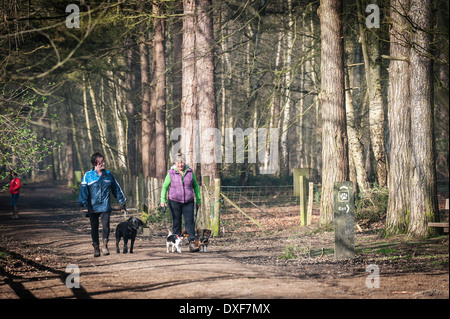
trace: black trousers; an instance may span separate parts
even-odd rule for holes
[[[173,234],[176,234],[180,236],[182,231],[181,227],[182,221],[182,217],[184,217],[185,229],[188,234],[189,234],[188,241],[195,239],[195,232],[194,209],[194,201],[186,203],[182,203],[170,200],[168,200],[168,204],[172,215],[173,224],[172,229]]]
[[[103,240],[107,240],[109,239],[110,227],[110,212],[105,212],[99,213],[91,212],[89,215],[91,227],[91,235],[94,247],[99,245],[99,219],[101,220],[102,226],[102,238]]]

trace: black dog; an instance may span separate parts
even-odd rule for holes
[[[128,220],[117,225],[115,233],[116,237],[116,252],[120,254],[119,245],[120,240],[122,237],[124,241],[123,254],[128,253],[128,249],[127,245],[128,243],[128,239],[131,239],[130,253],[133,253],[133,248],[135,240],[139,226],[143,225],[142,221],[135,217],[130,217]]]

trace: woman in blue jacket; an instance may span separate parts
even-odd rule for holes
[[[84,175],[81,185],[79,196],[79,202],[80,206],[88,208],[88,215],[90,219],[91,229],[91,233],[94,249],[94,257],[100,257],[99,240],[99,218],[102,223],[102,231],[103,247],[102,251],[104,255],[109,255],[108,245],[110,229],[110,214],[112,210],[110,203],[110,192],[119,200],[119,203],[125,208],[126,198],[120,186],[111,172],[105,170],[105,164],[104,157],[99,153],[94,153],[91,158],[91,162],[94,167]]]

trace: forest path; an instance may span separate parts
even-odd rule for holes
[[[272,250],[285,247],[278,235],[271,238],[254,238],[241,242],[214,239],[207,253],[190,253],[185,245],[182,254],[166,253],[164,232],[154,231],[148,240],[137,237],[134,254],[115,254],[114,235],[110,235],[110,255],[94,258],[89,231],[89,224],[71,195],[71,191],[62,185],[30,184],[24,186],[19,199],[20,219],[12,221],[9,209],[9,192],[0,193],[0,283],[0,299],[33,298],[142,298],[149,299],[208,298],[384,298],[388,296],[396,298],[411,298],[411,294],[401,295],[391,295],[392,289],[405,290],[394,286],[383,289],[368,289],[365,284],[367,275],[364,264],[342,278],[333,274],[342,272],[335,263],[309,264],[290,267],[277,266],[273,263],[258,263],[259,258],[270,255],[273,260],[281,252]],[[76,265],[80,272],[80,288],[69,289],[66,285],[67,265]],[[404,287],[406,282],[422,279],[394,275],[391,283]],[[422,281],[428,281],[433,277],[439,283],[446,279],[447,295],[448,299],[448,271],[434,274]],[[112,212],[111,229],[124,218],[117,213]],[[436,287],[436,283],[430,283],[431,287]]]

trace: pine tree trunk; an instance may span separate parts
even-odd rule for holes
[[[173,110],[171,114],[172,122],[171,120],[172,128],[177,128],[181,127],[181,112],[182,90],[182,56],[183,34],[183,23],[182,19],[176,19],[170,27],[168,23],[167,25],[168,28],[172,27],[172,61],[168,64],[172,66],[172,92]],[[181,10],[176,9],[175,14],[183,14],[182,7]]]
[[[376,27],[367,32],[364,26],[365,17],[362,11],[360,0],[356,1],[359,18],[359,30],[364,61],[365,68],[366,82],[369,99],[369,115],[370,141],[375,160],[378,185],[385,188],[387,181],[387,176],[386,157],[384,137],[385,117],[385,113],[384,106],[381,83],[381,65],[379,31]]]
[[[82,75],[82,81],[83,103],[84,115],[86,124],[86,128],[88,137],[89,145],[89,152],[91,156],[94,152],[93,147],[93,141],[90,122],[90,118],[88,110],[87,93],[87,88],[86,90],[87,85],[87,81],[86,80],[84,72]]]
[[[396,59],[391,59],[389,69],[389,101],[388,110],[389,132],[389,169],[388,180],[389,196],[387,209],[386,226],[386,234],[394,234],[406,232],[407,228],[410,205],[409,177],[411,156],[410,141],[411,119],[410,108],[409,67],[408,62],[410,49],[409,34],[408,29],[409,25],[405,18],[409,9],[409,0],[393,0],[391,3],[391,18],[392,24],[390,32],[390,56]]]
[[[73,139],[73,143],[75,147],[76,155],[79,162],[80,169],[83,174],[86,171],[84,167],[84,162],[82,157],[81,154],[80,146],[78,140],[78,136],[77,127],[75,123],[74,115],[73,111],[72,102],[73,101],[72,96],[71,90],[69,88],[69,91],[67,95],[66,94],[66,98],[68,102],[68,110],[67,110],[69,114],[72,131]],[[92,153],[88,154],[91,155]]]
[[[349,82],[349,76],[348,74],[345,75],[346,91],[346,97],[345,101],[346,107],[347,127],[349,150],[350,150],[349,154],[352,158],[352,159],[356,173],[356,179],[359,192],[366,193],[369,187],[368,184],[368,179],[364,164],[363,152],[363,148],[359,137],[360,135],[357,129],[355,121],[355,113],[353,105],[352,96],[350,87]],[[351,72],[349,69],[347,72]]]
[[[66,146],[66,153],[67,169],[67,173],[65,174],[67,178],[67,184],[69,188],[75,184],[74,164],[73,143],[73,131],[71,130],[67,130],[67,138],[65,148]]]
[[[154,18],[154,54],[156,62],[154,73],[154,78],[155,88],[154,90],[156,103],[155,108],[156,112],[155,131],[155,141],[156,155],[155,159],[156,171],[156,177],[161,183],[164,179],[167,171],[166,168],[166,149],[165,126],[166,99],[165,92],[165,69],[166,67],[164,51],[164,19],[160,18]],[[153,12],[156,17],[163,15],[160,5],[153,3]]]
[[[107,149],[107,144],[104,126],[104,120],[102,116],[103,112],[102,111],[98,105],[94,90],[92,86],[91,79],[88,79],[87,85],[87,89],[89,92],[91,99],[92,107],[94,111],[94,116],[99,132],[100,141],[103,153],[103,156],[108,156]]]
[[[285,79],[285,88],[284,97],[283,114],[282,129],[280,142],[281,150],[281,175],[285,176],[289,175],[289,164],[288,135],[288,131],[289,121],[291,113],[291,85],[292,81],[291,76],[291,62],[292,58],[291,58],[293,46],[293,36],[294,23],[292,15],[292,5],[291,0],[288,0],[288,12],[287,43],[287,47],[286,58],[284,68],[286,70]]]
[[[144,22],[142,22],[139,28],[140,29],[139,42],[140,65],[142,98],[142,111],[141,109],[142,118],[141,147],[142,171],[144,178],[151,176],[150,147],[151,139],[151,132],[152,128],[150,118],[150,90],[149,63],[148,45],[144,42],[146,42],[145,32],[147,32]],[[139,1],[139,9],[142,13],[144,9],[144,0]]]
[[[369,37],[370,41],[368,44],[369,56],[369,74],[370,78],[369,83],[369,99],[370,103],[369,108],[369,116],[371,145],[375,159],[378,184],[381,188],[387,186],[387,170],[384,134],[385,124],[385,108],[381,84],[381,70],[380,45],[378,36],[370,33]]]
[[[215,142],[216,138],[215,134],[217,127],[217,114],[215,96],[214,82],[213,39],[212,0],[198,0],[197,11],[196,52],[198,55],[196,61],[196,71],[198,87],[202,89],[198,91],[198,116],[200,123],[201,141],[200,145],[201,153],[201,177],[209,176],[211,183],[218,177],[217,162],[215,156],[216,146]]]
[[[436,220],[438,212],[436,189],[435,155],[434,138],[433,107],[432,62],[431,54],[432,32],[432,21],[431,0],[411,0],[410,22],[418,28],[412,32],[412,41],[410,70],[411,74],[411,161],[410,194],[411,205],[410,210],[410,218],[408,226],[408,235],[412,237],[425,237],[433,234],[433,228],[428,228],[428,223]]]
[[[181,127],[184,131],[181,137],[181,151],[186,157],[187,162],[195,172],[196,168],[194,164],[194,122],[197,118],[197,113],[195,65],[195,27],[196,23],[195,14],[195,0],[183,0],[183,10],[184,14],[183,19],[183,33],[182,56],[182,89],[181,112]]]
[[[126,93],[126,113],[128,126],[127,127],[127,139],[128,143],[126,147],[127,149],[127,162],[128,171],[131,176],[136,176],[140,170],[139,169],[137,150],[137,139],[136,135],[138,131],[136,126],[137,122],[135,118],[136,114],[135,101],[133,97],[135,81],[134,70],[134,56],[132,46],[131,48],[132,39],[128,38],[125,43],[129,47],[125,52],[125,64],[126,68],[124,76],[124,82]]]
[[[117,153],[116,157],[118,161],[118,168],[123,169],[127,169],[126,152],[127,139],[126,124],[126,118],[127,117],[123,118],[125,113],[124,102],[123,89],[124,85],[120,77],[116,77],[112,71],[107,71],[108,76],[111,80],[110,84],[111,86],[111,98],[112,112],[117,140],[116,138],[117,143],[116,148]],[[114,63],[110,58],[109,63],[114,65]]]
[[[319,13],[321,28],[321,41],[322,45],[321,56],[321,89],[320,98],[322,105],[322,159],[323,163],[322,176],[322,188],[320,208],[320,224],[327,224],[332,222],[334,217],[333,196],[333,186],[334,182],[343,181],[347,181],[349,168],[348,159],[348,145],[346,127],[345,100],[344,93],[344,53],[342,25],[341,17],[342,11],[342,4],[341,0],[322,0],[320,3]]]

